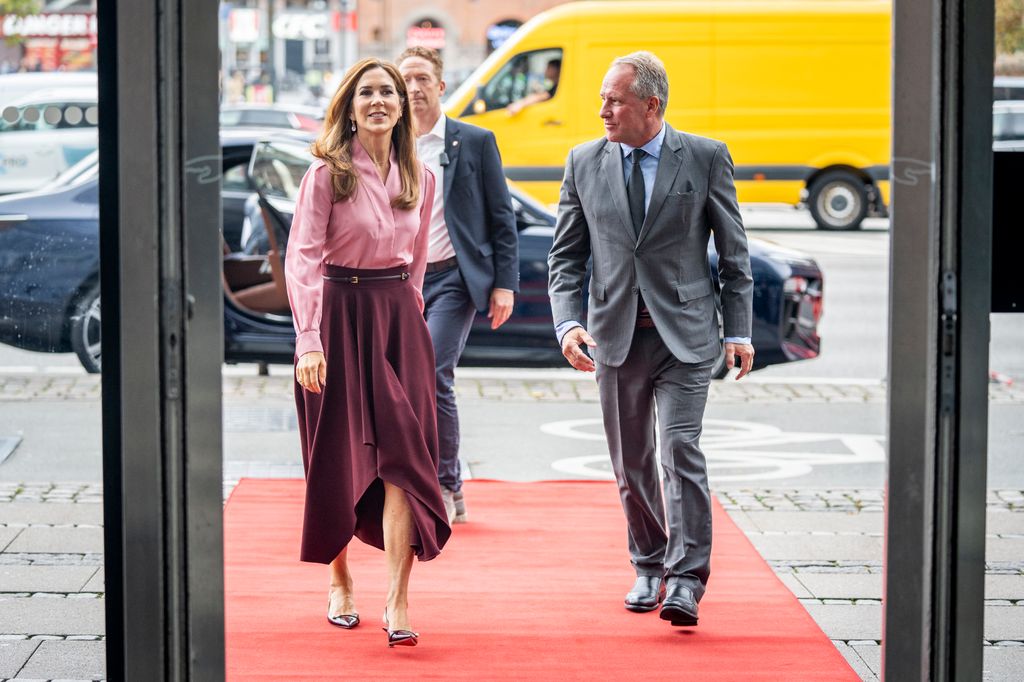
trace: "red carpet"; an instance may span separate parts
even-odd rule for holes
[[[459,527],[439,559],[413,567],[410,616],[421,637],[419,647],[389,650],[379,625],[386,583],[383,553],[355,541],[350,552],[362,625],[348,632],[326,622],[327,568],[298,562],[303,482],[290,480],[243,480],[228,501],[225,519],[227,666],[230,679],[373,679],[698,680],[859,680],[801,605],[784,586],[716,502],[714,521],[715,539],[711,579],[697,628],[674,628],[653,613],[635,615],[623,609],[622,598],[634,580],[626,552],[625,526],[615,486],[604,482],[510,483],[472,481],[465,487],[471,523]]]

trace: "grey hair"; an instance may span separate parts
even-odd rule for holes
[[[611,66],[628,65],[634,68],[634,79],[629,89],[639,98],[645,100],[653,96],[659,98],[659,116],[664,117],[667,108],[669,84],[666,70],[662,61],[652,53],[647,51],[639,51],[615,59]]]

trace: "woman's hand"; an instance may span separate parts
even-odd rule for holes
[[[311,351],[301,356],[296,366],[296,379],[304,389],[317,394],[321,393],[321,386],[326,385],[326,361],[323,352]]]

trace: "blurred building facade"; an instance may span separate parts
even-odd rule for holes
[[[536,14],[567,0],[313,0],[241,0],[220,3],[220,44],[224,77],[236,77],[248,83],[285,92],[318,87],[325,83],[337,83],[337,75],[358,58],[376,56],[392,59],[410,45],[424,45],[438,49],[446,61],[446,77],[453,86],[463,79],[517,27]]]
[[[97,38],[96,0],[53,0],[41,4],[41,11],[36,14],[21,16],[0,12],[0,73],[27,72],[94,70]]]
[[[429,3],[418,0],[360,0],[358,14],[360,48],[363,55],[375,55],[393,58],[408,46],[418,44],[439,49],[446,63],[446,76],[453,86],[462,80],[517,27],[539,13],[567,0],[435,0]]]

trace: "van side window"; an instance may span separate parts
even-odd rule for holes
[[[514,104],[516,110],[554,97],[558,87],[562,65],[562,50],[553,48],[522,53],[514,56],[499,70],[481,90],[480,98],[484,101],[487,111],[506,108]]]

